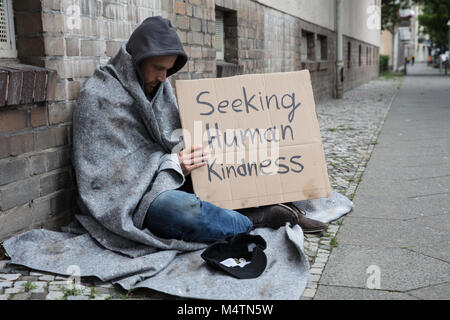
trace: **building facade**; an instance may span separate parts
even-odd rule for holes
[[[424,33],[418,19],[422,12],[422,5],[411,5],[410,7],[399,11],[399,16],[402,18],[400,22],[394,29],[394,34],[384,29],[381,33],[380,53],[389,56],[389,69],[395,71],[401,71],[404,67],[405,58],[411,62],[413,56],[415,61],[415,62],[424,63],[428,61],[432,49],[429,35]]]
[[[184,68],[170,79],[174,86],[176,79],[193,79],[229,76],[239,74],[279,72],[309,69],[316,102],[335,97],[336,84],[336,24],[339,17],[343,21],[343,54],[344,72],[340,75],[345,91],[368,81],[378,75],[380,0],[344,0],[344,16],[337,17],[335,0],[131,0],[0,0],[0,9],[6,18],[1,21],[0,46],[0,241],[30,228],[44,228],[55,229],[69,221],[75,210],[75,182],[71,164],[71,131],[72,111],[81,88],[99,64],[106,63],[139,24],[149,16],[160,15],[170,19],[176,29],[189,57],[189,61]]]

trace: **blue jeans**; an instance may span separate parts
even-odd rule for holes
[[[147,211],[143,226],[159,237],[170,239],[176,239],[197,242],[208,242],[223,239],[231,235],[248,232],[253,228],[252,222],[245,216],[235,211],[222,208],[216,206],[211,203],[201,200],[193,194],[178,190],[170,190],[162,193],[153,200]]]

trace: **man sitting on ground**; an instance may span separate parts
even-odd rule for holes
[[[97,233],[98,223],[113,233],[132,240],[149,244],[133,229],[147,230],[146,237],[150,234],[159,248],[164,248],[164,239],[175,239],[190,242],[207,242],[222,239],[228,236],[251,231],[255,227],[278,228],[288,223],[300,225],[305,233],[322,231],[327,228],[326,224],[306,218],[293,204],[282,204],[239,210],[228,210],[202,200],[194,195],[189,173],[205,164],[206,157],[202,148],[188,148],[177,153],[171,152],[179,142],[171,136],[172,132],[180,127],[179,115],[173,90],[167,78],[180,70],[186,63],[188,58],[175,30],[169,20],[159,17],[151,17],[143,21],[115,56],[103,67],[97,68],[93,78],[80,93],[79,103],[74,109],[74,164],[79,196],[79,207],[85,216],[78,216],[79,222],[92,233]],[[97,240],[107,245],[109,240],[105,240],[103,236],[96,236]]]

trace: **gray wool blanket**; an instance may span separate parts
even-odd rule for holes
[[[185,181],[176,153],[171,152],[180,143],[179,136],[172,134],[181,127],[176,99],[169,81],[161,84],[154,98],[150,102],[138,81],[131,57],[127,51],[125,42],[116,55],[104,66],[99,66],[82,90],[73,114],[73,162],[79,194],[79,206],[83,214],[75,216],[79,222],[100,244],[109,249],[133,257],[153,252],[157,249],[194,250],[204,247],[204,244],[158,238],[142,227],[146,212],[152,200],[162,192],[180,187]]]
[[[7,240],[2,244],[14,264],[24,265],[33,269],[65,275],[71,275],[71,266],[77,266],[81,276],[95,276],[102,280],[117,283],[126,289],[140,288],[144,287],[183,297],[211,299],[299,299],[306,285],[309,274],[309,263],[303,251],[303,233],[299,226],[286,226],[276,230],[266,229],[256,229],[251,233],[261,235],[267,242],[266,254],[268,259],[266,270],[256,279],[240,280],[210,268],[200,256],[207,244],[160,238],[143,228],[143,219],[152,200],[163,191],[180,187],[185,181],[176,154],[171,151],[180,142],[179,137],[171,135],[180,125],[176,99],[169,80],[162,84],[150,102],[138,82],[131,57],[124,44],[106,65],[97,66],[94,74],[86,83],[80,94],[73,116],[74,150],[73,159],[79,196],[78,201],[80,212],[75,215],[76,220],[61,232],[45,230],[31,230]]]

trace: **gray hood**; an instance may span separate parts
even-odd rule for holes
[[[140,73],[139,64],[145,59],[150,57],[161,56],[176,55],[178,56],[173,67],[167,71],[167,77],[168,77],[179,71],[186,63],[188,58],[176,31],[172,26],[169,20],[156,15],[155,17],[150,17],[144,20],[139,27],[137,27],[130,37],[126,47],[127,52],[130,54],[141,85],[143,84],[142,76]]]

